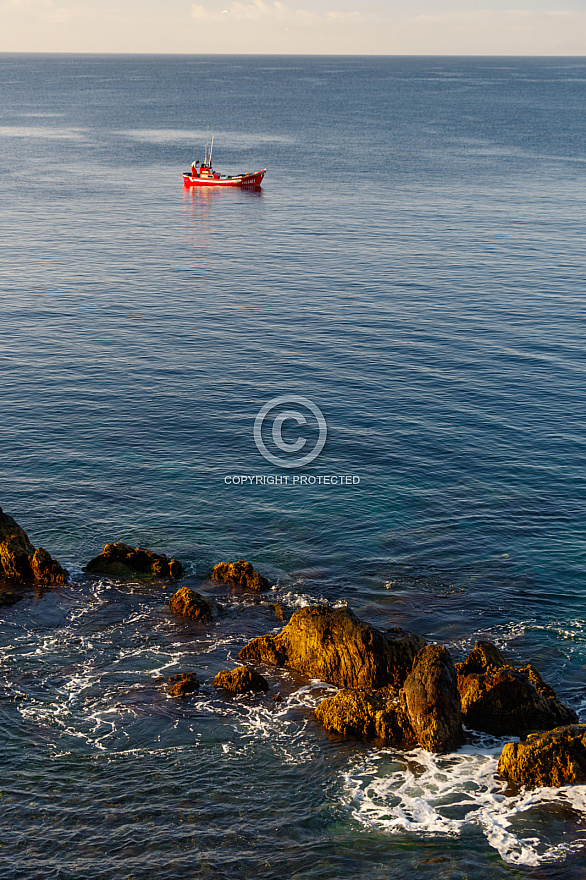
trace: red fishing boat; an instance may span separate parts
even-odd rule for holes
[[[267,169],[254,172],[248,172],[232,176],[222,175],[214,171],[212,164],[213,136],[208,157],[208,146],[206,142],[204,161],[200,166],[198,162],[193,162],[190,171],[183,173],[184,185],[190,187],[214,186],[259,188]]]

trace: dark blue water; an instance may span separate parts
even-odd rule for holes
[[[0,708],[3,818],[2,878],[212,878],[579,877],[585,837],[586,789],[505,794],[494,773],[502,742],[486,738],[445,759],[331,742],[309,714],[324,689],[283,671],[271,671],[271,694],[280,689],[285,701],[220,698],[210,683],[249,638],[279,626],[266,603],[345,602],[377,626],[402,625],[450,646],[458,660],[478,637],[495,639],[513,659],[532,660],[568,704],[586,710],[584,611],[585,516],[584,198],[586,193],[585,61],[574,59],[1,56],[0,189],[3,223],[0,241],[0,505],[73,571],[72,584],[3,610]],[[214,561],[247,557],[276,587],[261,605],[230,596],[226,617],[206,628],[175,620],[165,611],[166,591],[88,581],[80,567],[112,539],[151,547],[180,557],[197,587]],[[261,406],[283,394],[308,398],[325,416],[329,435],[320,456],[301,468],[284,469],[262,458],[252,432]],[[268,168],[262,191],[183,189],[181,174],[202,152],[208,132],[214,133],[214,166],[224,174]],[[189,668],[204,682],[200,696],[179,705],[170,700],[160,679]],[[284,423],[283,440],[315,442],[316,424]],[[234,481],[233,477],[281,477],[272,483]],[[347,485],[318,483],[325,476],[350,477]]]

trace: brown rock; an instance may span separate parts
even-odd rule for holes
[[[168,680],[172,683],[169,688],[169,694],[172,696],[182,698],[192,693],[196,692],[199,688],[199,682],[194,674],[190,673],[183,673],[170,676]]]
[[[10,580],[26,581],[33,580],[51,584],[63,584],[67,582],[68,572],[61,567],[59,563],[52,559],[49,553],[42,548],[36,550],[27,535],[14,519],[6,514],[0,508],[0,575]]]
[[[27,552],[30,545],[26,543],[18,536],[14,535],[6,538],[0,545],[0,566],[2,566],[4,576],[8,579],[13,580],[33,580],[33,574],[31,566],[31,559],[34,552],[34,547],[31,552]]]
[[[255,571],[250,563],[242,560],[231,563],[222,562],[215,565],[212,570],[211,575],[212,579],[238,587],[249,589],[258,592],[268,590],[270,587],[269,581]]]
[[[499,650],[493,643],[484,641],[478,641],[466,661],[456,664],[456,668],[458,676],[465,676],[471,674],[482,674],[495,671],[508,664]]]
[[[386,700],[380,693],[370,693],[354,689],[343,689],[333,696],[323,700],[315,709],[315,717],[327,730],[348,737],[379,741],[384,745],[394,746],[398,748],[411,748],[417,744],[414,732],[404,708],[398,702]]]
[[[586,724],[566,725],[544,733],[530,735],[525,742],[509,743],[504,746],[499,760],[498,772],[512,781],[530,788],[538,786],[548,786],[557,787],[570,784],[586,784]]]
[[[208,622],[212,620],[215,615],[216,609],[216,605],[195,591],[187,587],[183,587],[176,592],[168,603],[170,610],[179,615],[203,622]]]
[[[449,652],[446,648],[435,645],[426,645],[418,654],[414,662],[413,667],[404,684],[402,698],[419,744],[429,752],[445,753],[456,749],[464,742],[461,721],[461,708],[456,669]]]
[[[223,670],[216,675],[213,683],[215,687],[221,688],[235,694],[251,692],[265,692],[269,690],[269,685],[265,678],[259,673],[247,666],[243,665],[230,671]]]
[[[126,544],[118,542],[106,545],[103,552],[93,559],[86,565],[84,570],[91,574],[101,574],[126,580],[131,579],[147,580],[162,578],[177,578],[181,576],[183,568],[180,562],[163,554],[157,554],[149,550],[141,548],[133,548]]]
[[[30,561],[32,572],[35,579],[44,583],[57,584],[63,584],[67,583],[68,573],[56,560],[53,560],[49,553],[43,548],[37,548]]]
[[[469,727],[499,736],[504,735],[522,736],[529,731],[548,730],[577,721],[577,715],[557,699],[552,689],[546,685],[532,666],[521,670],[505,665],[491,674],[472,674],[459,677],[458,683],[462,704],[462,717],[465,724]]]
[[[288,667],[307,675],[346,688],[363,688],[369,691],[388,685],[401,686],[409,672],[416,654],[425,643],[422,638],[399,629],[382,631],[360,620],[347,608],[330,609],[322,604],[299,609],[279,634],[262,636],[253,640],[239,652],[239,659]]]
[[[0,509],[0,544],[12,537],[19,538],[28,555],[32,555],[35,549],[25,532],[12,517],[5,513]]]
[[[557,704],[557,708],[550,706],[553,712],[562,714],[569,711],[565,706],[558,701],[553,688],[544,682],[540,674],[530,663],[525,666],[518,669],[519,672],[523,673],[534,686],[541,695],[553,701]],[[561,716],[557,726],[569,724],[573,723],[578,718],[565,720]]]

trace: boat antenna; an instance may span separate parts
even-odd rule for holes
[[[211,168],[212,164],[212,155],[213,147],[214,135],[212,135],[210,150],[209,161],[209,165]]]

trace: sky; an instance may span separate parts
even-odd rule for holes
[[[586,0],[393,0],[239,0],[72,0],[0,0],[0,52],[37,52],[274,54],[447,55],[586,55]]]

